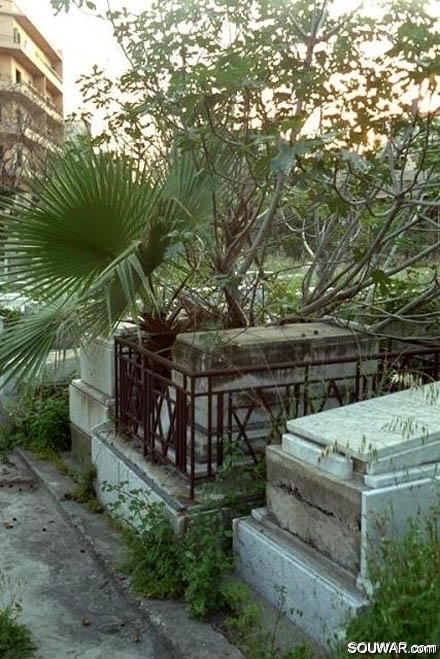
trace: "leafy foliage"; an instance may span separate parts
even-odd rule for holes
[[[127,544],[128,557],[124,567],[131,576],[133,588],[140,594],[150,597],[165,598],[184,596],[192,615],[202,618],[222,608],[226,604],[221,589],[223,576],[232,566],[232,559],[224,543],[227,535],[217,516],[204,515],[192,520],[187,531],[182,537],[175,534],[164,504],[149,501],[146,493],[140,490],[128,490],[125,482],[115,486],[104,484],[105,491],[117,493],[116,501],[110,505],[110,512],[129,524],[122,531]]]
[[[21,604],[12,593],[6,591],[12,586],[3,573],[0,572],[0,599],[2,603],[0,607],[0,656],[3,659],[30,659],[35,656],[35,647],[28,629],[18,621],[18,617],[21,611]]]
[[[224,523],[220,514],[206,513],[191,521],[183,539],[182,575],[184,580],[185,586],[184,596],[191,614],[198,618],[205,618],[227,607],[228,603],[223,586],[224,575],[232,570],[232,557],[227,550],[226,541],[230,534],[224,530]]]
[[[309,318],[336,311],[353,299],[358,319],[363,321],[362,311],[377,291],[384,293],[390,278],[417,262],[425,263],[439,248],[437,206],[439,121],[420,104],[438,89],[440,35],[431,3],[421,0],[378,3],[338,9],[325,0],[287,2],[256,0],[239,6],[231,1],[155,2],[136,15],[126,10],[104,12],[131,67],[119,80],[111,80],[97,69],[82,78],[83,92],[91,106],[108,107],[108,126],[95,142],[104,145],[114,141],[143,159],[167,158],[172,150],[191,155],[197,172],[210,171],[221,189],[213,185],[210,227],[178,255],[193,274],[203,261],[203,285],[220,291],[225,326],[248,325],[274,318],[273,308],[262,313],[255,307],[259,282],[264,281],[267,257],[287,246],[306,267],[299,300],[288,297],[275,312]],[[373,322],[381,330],[393,321],[385,310]],[[427,284],[432,299],[439,294],[436,274]],[[246,278],[250,267],[256,268],[256,280],[250,285]],[[414,294],[412,313],[425,295]],[[189,279],[194,288],[199,280],[197,275]],[[53,5],[68,7],[70,3],[54,1]],[[117,109],[107,101],[117,99]],[[360,305],[358,295],[367,292]]]
[[[5,659],[27,659],[35,656],[35,647],[31,639],[31,635],[28,629],[16,620],[16,614],[11,608],[7,608],[0,611],[0,656]]]
[[[9,378],[15,377],[32,380],[43,373],[48,352],[56,345],[60,350],[88,341],[91,337],[109,333],[126,314],[136,319],[138,313],[151,299],[151,274],[167,257],[167,249],[181,241],[182,222],[187,230],[187,239],[192,236],[191,229],[209,210],[211,204],[200,176],[195,185],[192,164],[181,157],[174,165],[149,172],[124,156],[111,153],[95,153],[90,146],[70,149],[53,160],[48,179],[39,178],[35,184],[36,201],[30,204],[26,198],[11,200],[8,212],[6,251],[13,264],[16,287],[19,291],[25,287],[29,297],[39,302],[38,309],[5,330],[0,348],[0,369]]]
[[[337,136],[339,144],[370,143],[368,132],[373,130],[375,135],[388,134],[390,121],[401,116],[406,91],[423,82],[427,91],[435,88],[439,65],[435,55],[439,42],[435,17],[429,13],[428,2],[382,2],[382,10],[347,8],[338,13],[327,2],[303,0],[292,2],[257,0],[238,6],[233,1],[205,0],[197,2],[156,2],[140,13],[132,14],[128,11],[108,11],[105,15],[112,23],[117,38],[132,66],[116,83],[97,71],[83,78],[85,97],[93,101],[117,96],[119,89],[130,101],[120,100],[120,107],[109,117],[113,135],[128,136],[140,149],[148,127],[148,139],[152,142],[159,136],[166,142],[179,131],[186,148],[202,143],[207,135],[217,134],[252,158],[267,159],[266,145],[279,154],[272,169],[289,173],[298,156],[306,155],[322,145],[319,135],[307,139],[300,130],[317,109],[322,113],[321,132],[329,143]],[[254,144],[262,146],[259,157],[252,149]],[[346,156],[355,162],[356,155],[346,151]]]
[[[366,321],[362,312],[379,292],[393,299],[393,313],[382,307],[373,328],[382,332],[397,316],[407,322],[420,305],[439,296],[437,271],[433,272],[423,292],[415,293],[409,310],[400,305],[388,281],[415,263],[427,263],[440,248],[437,211],[439,120],[419,103],[438,88],[440,32],[428,1],[382,1],[379,8],[343,8],[340,12],[327,0],[253,0],[245,5],[223,0],[178,2],[153,0],[141,13],[104,10],[130,66],[117,81],[97,69],[82,78],[83,97],[93,107],[107,108],[107,127],[93,142],[102,149],[64,153],[46,180],[38,183],[35,204],[11,206],[11,243],[21,247],[17,273],[43,308],[7,331],[0,349],[0,370],[21,377],[38,375],[49,347],[109,333],[121,318],[147,312],[160,317],[160,291],[173,289],[173,318],[180,307],[196,324],[207,319],[213,326],[240,327],[266,321],[283,312],[309,318],[337,312],[342,305],[355,301],[357,320]],[[288,290],[281,306],[262,311],[258,301],[269,254],[281,252],[286,241],[303,266],[299,300]],[[68,9],[71,3],[92,10],[95,2],[53,0],[55,9]],[[114,146],[131,157],[105,152]],[[208,302],[214,289],[215,304]]]
[[[32,451],[42,454],[48,454],[57,453],[70,447],[70,431],[68,389],[64,386],[45,385],[37,389],[24,389],[17,403],[14,403],[10,413],[11,425],[3,430],[1,442],[10,448],[15,445],[19,445]]]
[[[150,502],[144,492],[140,490],[127,490],[127,483],[121,483],[116,486],[105,484],[103,490],[117,493],[117,500],[109,507],[111,513],[129,524],[123,527],[123,536],[127,546],[127,559],[123,567],[130,575],[133,588],[136,592],[146,597],[163,598],[178,597],[183,591],[183,582],[180,564],[181,548],[162,504]],[[120,513],[122,509],[126,510],[124,514]]]
[[[388,541],[382,545],[380,560],[372,568],[371,578],[376,587],[370,599],[368,608],[349,622],[346,631],[346,637],[352,641],[357,642],[373,639],[404,639],[409,645],[434,644],[438,646],[440,641],[440,599],[439,590],[440,540],[438,530],[438,517],[435,513],[424,531],[415,526],[411,527],[406,535],[399,541]],[[336,650],[334,654],[335,659],[346,656],[346,643],[343,648]]]

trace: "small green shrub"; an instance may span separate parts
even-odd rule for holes
[[[251,588],[245,583],[233,579],[225,581],[223,587],[224,595],[230,612],[224,623],[224,628],[227,634],[231,639],[248,659],[313,659],[311,647],[303,644],[290,649],[282,649],[280,626],[286,614],[285,605],[285,594],[283,589],[279,588],[279,598],[276,615],[273,620],[265,614],[260,604],[256,600]],[[284,645],[288,644],[287,638],[284,637]]]
[[[46,455],[59,452],[70,448],[70,432],[68,390],[66,386],[50,386],[43,386],[36,390],[26,389],[21,393],[19,399],[10,412],[10,427],[4,430],[2,444],[7,443],[8,446],[18,445],[37,453]]]
[[[276,643],[279,619],[285,615],[282,611],[270,632],[263,631],[262,613],[248,586],[232,578],[233,562],[231,547],[231,531],[226,528],[222,511],[209,511],[194,517],[190,522],[185,534],[179,537],[175,534],[164,504],[149,501],[147,492],[140,490],[127,490],[127,482],[116,485],[103,484],[104,491],[116,493],[118,499],[108,507],[112,515],[120,522],[119,528],[127,547],[127,560],[123,566],[130,576],[133,589],[139,594],[146,597],[169,598],[183,597],[192,616],[202,619],[219,614],[226,617],[225,626],[249,659],[313,659],[308,647],[301,646],[287,652],[280,652]]]
[[[234,518],[250,514],[251,509],[264,504],[266,487],[266,463],[263,455],[256,464],[249,464],[243,451],[238,445],[225,445],[225,455],[222,465],[217,470],[215,480],[205,485],[203,491],[207,501],[217,502],[221,500],[222,504],[229,507]]]
[[[182,559],[182,574],[185,585],[184,597],[191,615],[198,618],[205,618],[227,607],[227,602],[223,585],[224,576],[233,569],[232,555],[226,543],[231,534],[224,529],[224,522],[220,514],[206,513],[195,518],[190,522],[189,527],[182,539],[183,548]]]
[[[126,482],[115,486],[104,483],[103,487],[105,491],[118,493],[117,500],[109,506],[110,512],[121,520],[125,520],[123,527],[123,535],[127,548],[127,558],[124,567],[131,577],[133,589],[139,594],[149,597],[166,598],[184,597],[190,612],[194,617],[203,618],[223,608],[226,604],[221,588],[223,575],[232,568],[232,559],[230,549],[226,545],[227,534],[218,515],[201,515],[190,522],[187,532],[182,537],[175,534],[164,504],[148,501],[148,495],[140,490],[126,490]]]
[[[13,439],[8,432],[3,431],[0,435],[0,462],[6,464],[10,464],[10,460],[9,457],[14,447],[14,443]]]
[[[126,482],[115,486],[104,484],[103,489],[107,491],[115,491],[119,494],[117,501],[108,507],[110,512],[121,519],[126,519],[128,524],[123,531],[123,535],[127,548],[127,559],[123,567],[131,576],[131,581],[134,591],[143,596],[157,598],[172,598],[181,596],[184,591],[181,564],[181,544],[175,535],[169,519],[166,514],[164,504],[149,502],[144,492],[140,490],[126,490]],[[122,506],[128,513],[128,517],[122,517],[121,512]]]
[[[414,645],[431,644],[440,645],[440,538],[437,518],[433,517],[428,523],[424,534],[414,524],[402,539],[383,543],[380,553],[380,559],[371,569],[371,578],[375,586],[368,608],[350,621],[346,629],[346,639],[357,642],[373,639],[386,641],[391,639],[405,641],[409,646]],[[333,655],[333,659],[341,659],[347,656],[347,647],[345,642],[336,648]]]
[[[263,625],[263,617],[261,608],[254,598],[251,590],[249,586],[242,582],[234,580],[225,580],[222,587],[223,595],[228,605],[229,612],[224,621],[224,628],[226,633],[237,646],[244,652],[246,656],[256,653],[255,646],[261,645],[261,632]]]
[[[0,612],[0,656],[3,659],[26,659],[34,656],[35,650],[29,630],[23,625],[17,622],[15,611],[9,607]]]
[[[165,513],[163,504],[153,503],[148,506],[148,522],[142,530],[128,534],[128,558],[126,567],[131,575],[134,590],[144,596],[158,598],[181,596],[183,588],[180,564],[180,547],[174,536],[173,530]]]

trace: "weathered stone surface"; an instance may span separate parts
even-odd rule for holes
[[[248,517],[234,520],[234,531],[233,535],[237,569],[241,576],[274,605],[279,606],[282,597],[282,608],[287,617],[297,624],[320,643],[328,644],[343,627],[348,615],[355,615],[366,603],[362,595],[354,586],[354,580],[345,572],[293,536],[276,528],[268,522],[261,524],[255,519]]]
[[[81,380],[73,380],[69,388],[69,407],[70,421],[81,430],[85,433],[91,436],[91,432],[94,427],[106,421],[112,416],[114,408],[114,399],[107,396],[86,384]]]
[[[438,409],[435,403],[440,395],[440,381],[420,387],[330,410],[311,416],[288,421],[287,426],[289,432],[313,441],[324,446],[330,446],[339,452],[366,464],[374,470],[374,464],[384,459],[396,459],[405,451],[421,449],[418,455],[419,463],[432,461],[432,444],[438,447],[440,443],[440,431],[438,421]],[[417,465],[409,454],[410,461],[405,465],[400,462],[396,468],[401,469]],[[425,460],[422,455],[426,450]]]
[[[114,340],[95,340],[86,347],[81,350],[80,361],[80,366],[81,378],[84,383],[94,388],[109,397],[114,397],[115,393],[115,387]]]
[[[305,440],[290,433],[284,433],[282,440],[282,450],[294,457],[302,461],[315,467],[321,471],[328,473],[342,480],[351,480],[353,477],[353,461],[346,457],[330,451],[326,452],[323,447],[309,440]]]
[[[355,573],[359,570],[361,534],[360,530],[361,512],[361,495],[362,487],[358,481],[346,483],[325,475],[314,467],[292,457],[284,452],[281,448],[270,446],[267,451],[267,484],[266,495],[268,515],[282,528],[286,529],[330,558],[337,564]]]
[[[294,458],[283,451],[281,446],[268,446],[266,451],[267,473],[267,481],[273,486],[296,493],[302,499],[307,501],[312,505],[333,514],[342,519],[357,519],[360,510],[361,500],[361,493],[364,488],[359,478],[348,482],[343,482],[326,474],[324,475],[314,467]]]
[[[301,361],[339,357],[348,355],[357,357],[374,353],[378,345],[374,338],[359,334],[351,330],[320,322],[266,327],[252,327],[241,329],[191,333],[179,335],[173,348],[173,357],[175,361],[200,372],[208,369],[235,367],[253,364],[273,364],[294,361]]]
[[[435,462],[426,464],[416,467],[393,471],[389,471],[385,473],[370,474],[370,473],[364,476],[364,483],[369,487],[374,489],[394,486],[401,483],[407,483],[413,481],[421,480],[427,478],[437,478],[440,474],[440,462]]]
[[[432,515],[433,510],[438,510],[440,490],[440,474],[435,477],[423,479],[407,483],[401,483],[393,486],[363,491],[362,496],[361,567],[361,576],[367,576],[371,561],[378,558],[378,549],[383,538],[396,539],[407,533],[410,524],[415,526],[420,530],[422,537],[426,530],[426,522]]]
[[[179,334],[173,347],[173,361],[195,374],[216,370],[220,373],[195,378],[194,391],[196,395],[194,404],[196,425],[201,434],[222,433],[231,424],[234,439],[243,436],[243,431],[260,439],[278,436],[285,419],[331,407],[350,400],[356,387],[355,382],[358,358],[374,354],[377,350],[376,340],[323,322],[294,324],[277,327],[252,327],[244,329]],[[376,373],[378,363],[373,358],[361,364],[362,375]],[[172,373],[172,379],[178,386],[184,386],[185,376],[175,368]],[[339,364],[324,362],[339,358],[348,358],[354,361]],[[283,364],[295,364],[287,368],[278,368]],[[246,372],[247,369],[256,367],[256,371]],[[308,364],[313,361],[319,362],[312,366]],[[221,372],[229,369],[227,376]]]
[[[422,465],[435,463],[440,461],[440,440],[434,436],[422,441],[422,445],[417,445],[407,449],[403,447],[400,451],[382,458],[375,459],[370,463],[364,464],[364,469],[368,475],[377,475],[391,473],[402,470],[406,471]]]
[[[293,494],[272,486],[268,484],[266,501],[269,515],[279,526],[294,534],[329,558],[355,575],[359,571],[360,563],[360,533],[359,524],[338,518],[332,513],[312,506],[306,501],[299,499]]]
[[[73,457],[84,466],[91,466],[91,436],[73,424],[70,425],[71,435],[71,452]]]
[[[135,491],[140,492],[139,497],[149,503],[164,503],[175,531],[179,533],[183,531],[185,523],[185,506],[180,503],[177,497],[175,499],[176,490],[172,491],[165,485],[158,482],[154,475],[157,469],[142,460],[139,452],[118,440],[111,425],[104,424],[94,429],[91,443],[92,457],[92,462],[97,471],[96,482],[97,495],[101,503],[106,507],[118,501],[118,490],[106,487],[115,488],[123,483],[125,492]],[[121,516],[130,518],[129,502],[122,505],[118,511]],[[163,479],[163,474],[159,472]]]

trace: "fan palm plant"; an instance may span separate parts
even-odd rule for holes
[[[127,157],[105,152],[95,153],[91,147],[72,148],[56,156],[49,169],[49,175],[35,182],[32,202],[24,196],[8,203],[3,215],[6,237],[6,252],[13,269],[13,286],[38,303],[37,310],[6,330],[2,336],[0,348],[0,372],[9,378],[34,379],[42,374],[50,350],[55,346],[61,349],[71,345],[84,345],[97,336],[109,335],[121,319],[129,315],[134,318],[147,309],[152,297],[152,275],[167,259],[184,237],[191,238],[209,218],[212,210],[204,179],[185,156],[174,157],[165,169],[156,167],[152,170],[135,164]]]

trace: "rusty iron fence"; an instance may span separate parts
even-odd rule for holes
[[[378,354],[356,357],[227,368],[195,372],[139,344],[135,339],[116,337],[115,342],[116,402],[116,430],[139,442],[144,456],[152,461],[165,463],[176,469],[189,482],[192,499],[198,482],[212,479],[228,453],[236,447],[252,462],[258,462],[266,444],[280,438],[287,420],[420,384],[439,379],[440,346],[425,348],[410,346],[399,350],[383,349]]]

